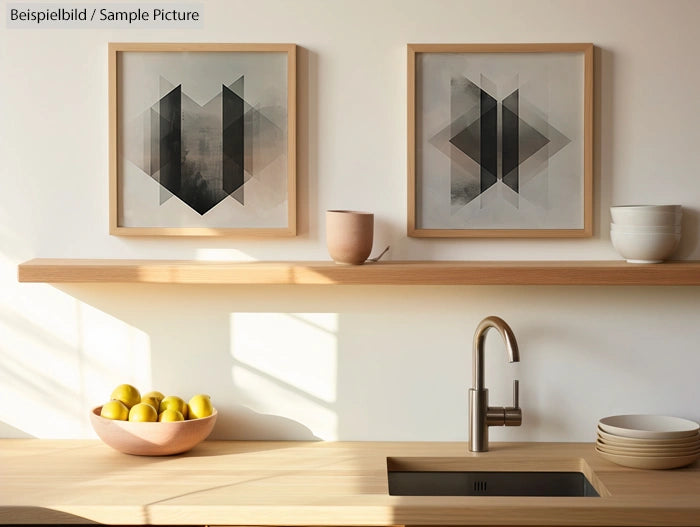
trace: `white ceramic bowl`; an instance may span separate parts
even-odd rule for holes
[[[628,233],[662,233],[681,234],[681,225],[675,225],[622,225],[614,223],[611,223],[611,230]]]
[[[672,416],[637,414],[633,415],[621,415],[611,416],[600,419],[598,425],[605,432],[618,436],[630,438],[653,439],[674,439],[687,437],[691,438],[697,436],[700,425],[693,421]]]
[[[613,246],[620,255],[630,263],[659,263],[668,258],[674,251],[677,247],[680,240],[680,233],[640,233],[622,232],[611,229],[611,241]]]
[[[217,419],[217,410],[210,417],[174,422],[136,422],[112,420],[100,416],[101,405],[90,411],[90,421],[93,428],[103,442],[114,449],[127,454],[151,456],[158,456],[178,454],[189,450],[205,439],[211,432]]]
[[[680,225],[682,216],[682,207],[679,205],[631,205],[627,206],[614,206],[610,208],[612,222],[622,225]]]

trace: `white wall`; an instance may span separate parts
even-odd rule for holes
[[[202,30],[0,30],[0,178],[0,436],[93,437],[86,417],[89,407],[102,403],[116,383],[127,382],[188,396],[201,390],[211,394],[221,414],[214,438],[246,438],[422,440],[466,440],[466,391],[471,382],[471,338],[482,317],[495,313],[509,321],[520,343],[522,363],[509,366],[496,335],[488,336],[487,381],[493,404],[509,403],[511,378],[521,378],[522,428],[491,430],[492,439],[539,440],[593,440],[596,419],[615,413],[667,413],[700,420],[700,289],[677,287],[302,287],[103,285],[52,286],[16,283],[16,264],[33,257],[96,257],[276,259],[325,259],[323,211],[329,208],[357,208],[376,212],[376,250],[390,244],[392,259],[616,259],[607,230],[610,204],[652,202],[684,205],[684,237],[676,258],[699,259],[700,189],[700,78],[699,1],[633,0],[475,1],[461,0],[206,0]],[[295,42],[299,47],[299,237],[290,240],[130,239],[107,235],[107,43],[112,41]],[[406,49],[408,42],[594,42],[596,49],[595,174],[595,235],[588,240],[419,240],[406,238]]]

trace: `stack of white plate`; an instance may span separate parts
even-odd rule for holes
[[[596,451],[607,460],[623,466],[646,469],[667,469],[685,466],[700,458],[700,426],[696,422],[676,417],[652,415],[618,415],[602,418],[598,423],[598,432],[596,444]]]
[[[681,225],[682,209],[680,205],[629,205],[611,207],[611,240],[615,249],[630,263],[658,263],[668,258],[677,247],[681,237]]]

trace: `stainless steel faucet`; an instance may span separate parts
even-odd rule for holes
[[[473,387],[469,391],[469,451],[476,452],[483,452],[488,451],[488,426],[520,426],[522,422],[522,412],[519,406],[519,387],[518,380],[514,380],[513,387],[513,407],[494,407],[488,406],[488,391],[485,387],[484,360],[484,351],[486,334],[490,328],[496,329],[504,339],[509,362],[519,362],[520,358],[517,342],[511,329],[505,321],[495,316],[490,316],[480,322],[474,334],[473,347]]]

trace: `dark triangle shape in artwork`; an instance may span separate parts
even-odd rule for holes
[[[485,191],[497,182],[498,156],[497,101],[482,89],[481,94],[480,111],[481,115],[480,122],[480,165],[481,169],[480,178],[480,184],[481,192]]]
[[[173,197],[173,193],[160,183],[161,172],[160,147],[160,120],[161,118],[155,105],[146,111],[149,119],[149,131],[143,135],[149,140],[150,156],[150,165],[147,173],[159,184],[159,202],[160,206]]]
[[[519,153],[518,164],[521,164],[550,142],[550,140],[533,127],[521,119],[518,119],[519,123],[518,144]]]
[[[183,129],[182,134],[182,183],[181,190],[175,195],[192,209],[201,215],[206,214],[228,196],[223,189],[221,159],[221,95],[216,97],[217,104],[208,103],[203,106],[183,92],[182,101]]]
[[[481,89],[475,84],[465,77],[456,77],[451,80],[451,101],[450,106],[452,121],[446,130],[451,144],[479,165],[481,158],[480,146],[481,117]]]
[[[450,139],[449,142],[480,165],[480,192],[483,192],[492,186],[497,182],[497,169],[498,165],[497,152],[498,147],[497,116],[497,101],[484,90],[480,90],[480,117]]]
[[[519,161],[519,127],[518,104],[518,89],[502,101],[502,182],[515,192],[519,192],[519,173],[518,169]]]
[[[242,93],[244,80],[241,76],[230,88],[222,85],[222,111],[223,115],[222,140],[223,157],[222,161],[223,177],[223,188],[225,192],[233,197],[243,204],[244,166],[245,147],[244,130],[244,100],[236,93]]]
[[[182,113],[181,108],[181,86],[178,86],[159,100],[159,152],[160,172],[159,183],[170,192],[177,195],[181,188],[182,153],[181,132]]]
[[[480,164],[481,153],[480,148],[480,140],[481,120],[478,118],[464,129],[449,140],[449,142],[477,163]]]

